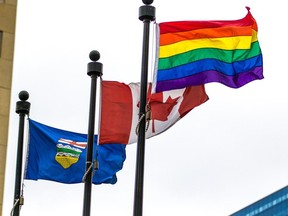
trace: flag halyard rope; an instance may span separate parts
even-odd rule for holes
[[[147,122],[146,127],[146,131],[147,133],[150,124],[151,116],[151,109],[149,105],[149,102],[146,107],[146,109],[145,113],[142,114],[139,119],[136,127],[135,130],[136,135],[138,135],[140,123],[145,117],[146,124]]]
[[[93,162],[89,161],[87,161],[86,164],[89,164],[90,162],[90,165],[84,174],[82,180],[82,182],[85,182],[86,180],[86,178],[88,174],[92,169],[93,165]]]

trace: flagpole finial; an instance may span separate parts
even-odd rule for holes
[[[96,50],[94,50],[90,52],[89,57],[91,61],[98,61],[100,58],[100,53]]]
[[[146,20],[147,21],[154,21],[155,19],[155,11],[156,11],[155,7],[151,6],[150,4],[154,3],[153,2],[153,0],[142,0],[142,2],[146,5],[141,6],[139,9],[139,19],[142,21]]]
[[[30,103],[27,101],[29,97],[29,93],[26,91],[25,90],[21,91],[18,95],[18,96],[21,101],[16,102],[16,113],[18,114],[22,113],[25,114],[29,114],[30,110]]]
[[[89,76],[94,75],[98,76],[96,77],[102,76],[103,73],[102,72],[103,65],[101,64],[103,63],[97,62],[100,58],[100,53],[96,50],[94,50],[89,53],[89,57],[92,62],[89,62],[88,65],[87,69],[87,73]]]
[[[153,0],[142,0],[142,1],[145,5],[149,5],[153,3]]]
[[[26,91],[25,90],[21,91],[18,95],[18,96],[21,101],[25,101],[29,99],[29,93]]]

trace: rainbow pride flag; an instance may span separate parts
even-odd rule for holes
[[[184,21],[168,22],[157,24],[158,37],[157,40],[157,58],[153,83],[154,91],[158,92],[198,85],[213,82],[218,82],[232,88],[238,88],[252,81],[263,79],[263,59],[257,36],[258,29],[256,21],[253,17],[248,6],[247,8],[248,14],[243,18],[238,20],[212,21]]]

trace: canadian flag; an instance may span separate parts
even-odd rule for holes
[[[100,144],[116,143],[127,144],[131,144],[137,142],[137,135],[136,130],[139,119],[140,84],[141,83],[133,83],[127,84],[114,81],[102,81],[101,114],[101,119],[99,141]],[[147,128],[146,134],[146,138],[149,138],[163,132],[172,126],[180,119],[186,115],[189,111],[207,101],[208,97],[205,91],[204,85],[187,87],[187,88],[161,92],[151,94],[151,84],[149,84],[147,95],[147,104],[151,112],[151,119]]]

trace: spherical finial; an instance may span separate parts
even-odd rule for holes
[[[90,52],[89,57],[92,61],[98,61],[100,58],[100,53],[98,51],[94,50]]]
[[[142,1],[145,5],[149,5],[153,3],[153,0],[142,0]]]
[[[29,96],[29,93],[26,91],[25,90],[21,91],[18,95],[18,96],[21,101],[25,101],[28,100]]]

